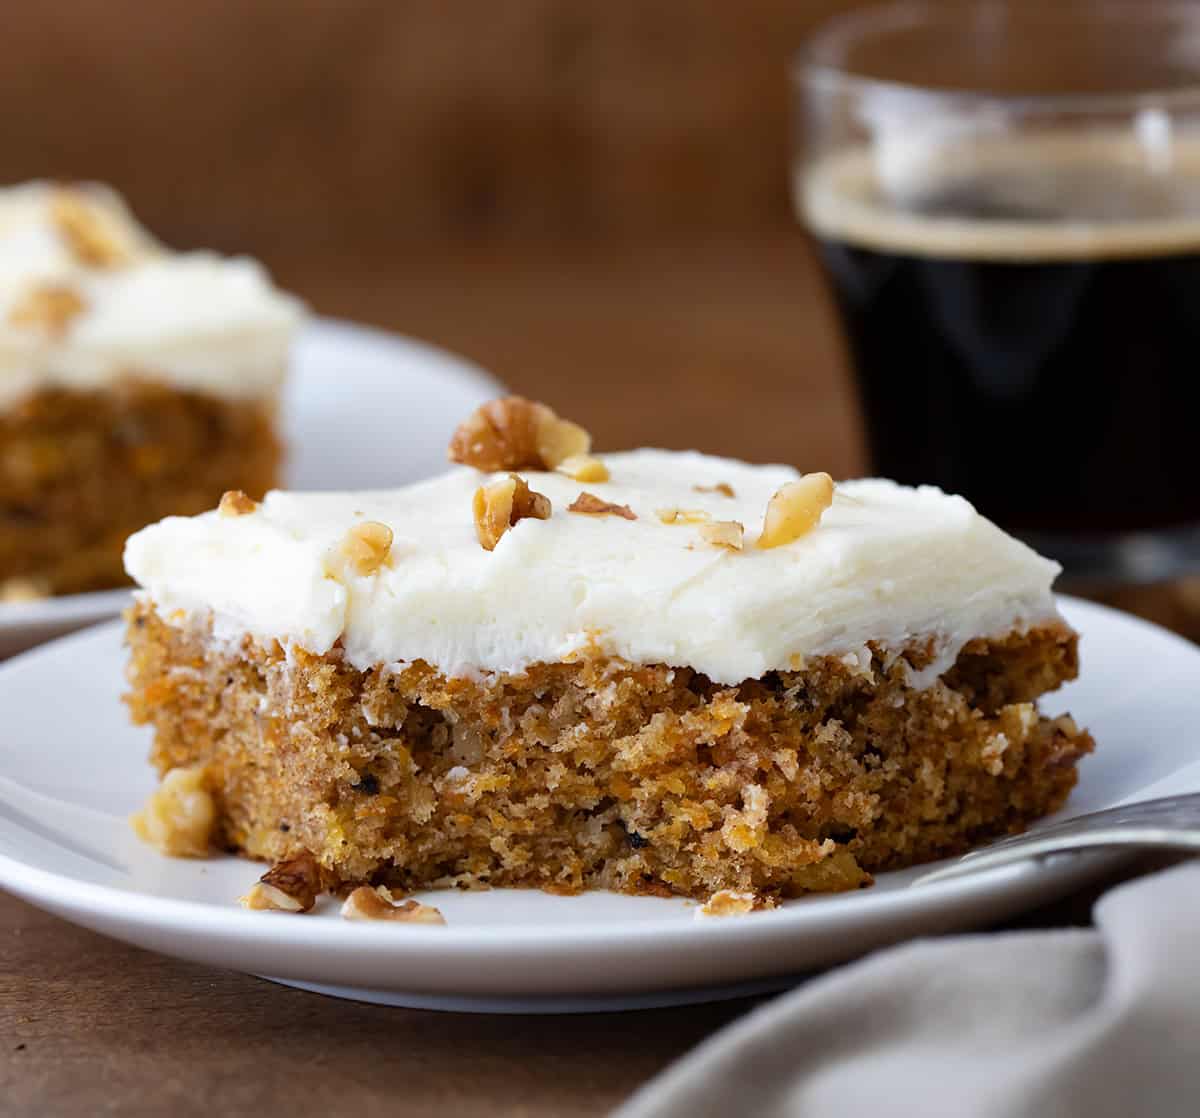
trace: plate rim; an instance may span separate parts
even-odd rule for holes
[[[307,334],[317,337],[343,335],[361,344],[388,349],[402,349],[426,361],[443,365],[464,386],[490,391],[505,390],[503,383],[476,361],[440,345],[405,333],[339,316],[311,315],[305,323],[296,342],[297,346],[304,344]],[[285,382],[284,392],[290,382]]]

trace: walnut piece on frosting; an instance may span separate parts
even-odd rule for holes
[[[109,217],[81,192],[64,188],[56,191],[50,202],[50,215],[60,234],[80,263],[97,268],[117,267],[128,262],[129,253],[115,232]]]
[[[363,521],[350,529],[342,540],[339,550],[356,573],[364,576],[374,574],[388,562],[393,540],[393,532],[387,525],[374,521]]]
[[[584,490],[568,508],[568,512],[597,516],[614,515],[630,521],[638,519],[636,515],[627,505],[620,505],[606,501]]]
[[[704,510],[671,507],[656,509],[656,515],[661,522],[668,525],[677,524],[684,525],[708,523],[712,519],[711,514]]]
[[[385,886],[360,886],[352,891],[343,904],[341,913],[344,918],[356,921],[387,921],[405,923],[433,925],[445,925],[445,920],[440,910],[411,899],[395,901],[390,891]]]
[[[55,337],[61,336],[66,331],[72,320],[86,308],[86,302],[78,292],[69,286],[58,284],[43,284],[29,288],[10,308],[8,318],[11,325],[36,327]]]
[[[253,513],[257,507],[257,503],[250,498],[243,490],[228,490],[222,495],[218,507],[219,516],[228,517],[235,517]]]
[[[816,527],[825,511],[832,505],[835,484],[828,473],[819,472],[806,475],[796,481],[785,484],[770,499],[766,510],[762,532],[756,545],[760,548],[773,548],[791,543]]]
[[[321,890],[321,873],[319,864],[310,852],[304,851],[295,857],[275,864],[240,900],[244,908],[255,910],[303,913],[311,910]]]
[[[473,513],[477,538],[484,549],[490,551],[494,549],[505,532],[523,519],[529,518],[543,520],[549,519],[552,510],[549,499],[544,495],[532,490],[522,478],[511,473],[507,478],[498,479],[477,489],[473,498]]]
[[[702,524],[698,530],[701,537],[708,543],[731,550],[741,551],[743,547],[744,527],[742,523],[737,521],[714,521],[714,522]]]
[[[556,471],[576,481],[598,483],[607,482],[610,478],[610,473],[607,467],[600,459],[584,454],[567,457],[555,467]]]
[[[591,443],[590,435],[580,426],[557,416],[548,406],[517,396],[508,396],[491,401],[481,406],[455,430],[449,446],[449,459],[488,472],[526,469],[553,470],[569,458],[589,454]]]
[[[722,495],[731,498],[735,498],[735,492],[729,484],[725,482],[719,482],[711,486],[705,486],[699,485],[693,486],[693,491],[701,493],[710,493]]]
[[[137,836],[171,857],[202,857],[207,856],[216,818],[215,802],[207,786],[205,766],[169,770],[142,810],[131,817],[130,822]]]

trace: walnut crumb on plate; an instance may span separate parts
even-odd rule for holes
[[[303,913],[311,910],[321,890],[321,873],[319,864],[310,852],[304,851],[295,857],[275,864],[240,900],[243,907],[253,910],[276,911]]]
[[[754,910],[758,900],[754,893],[724,889],[714,892],[703,905],[696,909],[694,914],[697,919],[745,915]]]
[[[389,889],[384,886],[360,886],[352,891],[343,903],[341,914],[345,919],[357,921],[386,921],[417,924],[445,925],[445,920],[439,909],[411,899],[396,901]]]

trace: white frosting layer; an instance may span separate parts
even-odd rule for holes
[[[940,655],[925,680],[940,674],[966,641],[1056,616],[1050,586],[1059,568],[981,517],[967,501],[931,488],[910,489],[881,479],[846,482],[817,528],[792,544],[769,550],[755,548],[767,501],[780,485],[799,476],[788,466],[757,466],[693,453],[642,450],[604,456],[612,481],[585,485],[555,474],[524,472],[531,487],[552,500],[550,520],[521,520],[489,554],[476,540],[470,503],[483,475],[465,467],[402,489],[352,494],[271,492],[255,512],[239,517],[169,518],[130,537],[125,556],[127,569],[165,617],[214,617],[218,635],[237,638],[244,632],[322,653],[340,640],[355,667],[421,659],[452,675],[521,670],[534,662],[557,662],[590,644],[632,662],[690,666],[720,682],[734,683],[829,653],[857,655],[869,640],[897,648],[915,638],[936,637]],[[345,572],[336,551],[347,530],[364,519],[385,522],[394,532],[391,565],[368,577]],[[746,548],[734,553],[704,542],[695,525],[661,523],[656,509],[700,509],[746,525]],[[633,509],[638,520],[566,512],[582,489]],[[733,486],[735,498],[694,490],[720,482]]]
[[[249,258],[224,258],[208,252],[171,253],[161,248],[137,223],[117,196],[97,186],[79,191],[128,260],[116,267],[94,267],[79,259],[51,213],[55,187],[36,182],[0,190],[0,408],[42,387],[94,388],[131,374],[221,396],[258,397],[276,392],[284,371],[292,336],[304,313],[299,301],[275,289],[261,266]],[[34,289],[47,286],[65,287],[83,299],[83,308],[59,334],[33,322],[13,321],[14,312]]]

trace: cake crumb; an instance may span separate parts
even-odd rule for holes
[[[990,775],[997,776],[1001,775],[1004,770],[1003,756],[1010,744],[1008,738],[1003,732],[999,732],[988,739],[981,749],[980,756],[986,770]]]

